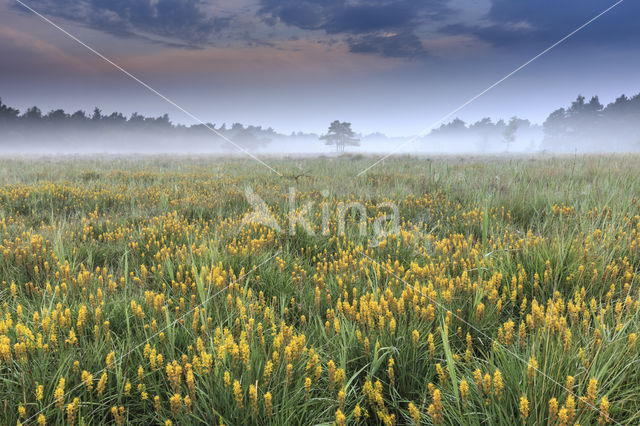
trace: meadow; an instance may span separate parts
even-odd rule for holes
[[[106,157],[0,159],[0,424],[257,424],[411,424],[572,425],[640,423],[640,276],[640,156],[471,158],[390,158],[358,177],[374,158],[348,156],[312,159],[269,159],[281,177],[252,161],[234,158]],[[247,187],[260,197],[281,228],[242,222],[253,207],[246,197]],[[286,220],[290,213],[306,215],[314,233],[298,227],[291,233]],[[398,206],[398,229],[392,232],[382,215],[390,213],[382,205]],[[367,210],[363,233],[358,209],[349,209],[342,227],[339,211],[354,202]],[[291,187],[297,196],[295,211],[290,212]],[[386,232],[376,235],[374,224],[382,223]]]

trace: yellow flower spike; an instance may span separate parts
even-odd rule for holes
[[[500,401],[502,392],[503,386],[502,376],[500,371],[497,368],[494,373],[493,381],[493,385],[494,393],[498,398]]]
[[[628,345],[631,351],[635,350],[636,342],[637,338],[637,334],[635,333],[631,333],[628,338]]]
[[[312,382],[311,378],[307,377],[306,376],[304,384],[305,390],[305,399],[308,399],[311,390]]]
[[[409,402],[408,409],[411,416],[415,424],[418,425],[420,424],[420,420],[421,416],[419,411],[418,409],[413,402]]]
[[[538,368],[538,364],[536,359],[533,355],[529,360],[529,362],[527,368],[527,378],[529,382],[533,381],[535,377]]]
[[[175,393],[174,395],[170,397],[170,406],[172,414],[172,415],[175,419],[180,413],[182,409],[182,398],[180,394],[179,393]]]
[[[520,406],[519,404],[520,413],[523,423],[525,423],[529,415],[529,402],[526,396],[527,395],[524,395],[520,397]]]
[[[37,385],[36,388],[36,400],[39,401],[43,399],[44,390],[44,386],[42,385]]]
[[[548,403],[549,409],[549,422],[551,423],[555,422],[556,419],[558,415],[558,402],[556,398],[551,398]]]
[[[587,390],[587,400],[591,406],[592,405],[594,404],[596,399],[597,399],[597,387],[598,383],[597,379],[593,378],[591,378],[588,385]]]
[[[466,380],[462,379],[459,384],[459,386],[460,396],[464,403],[466,403],[468,399],[469,395],[469,386]]]
[[[268,392],[264,394],[264,397],[265,409],[268,416],[271,416],[272,410],[272,394],[269,392]]]
[[[58,408],[62,408],[63,404],[65,389],[65,380],[62,376],[59,380],[58,384],[54,392],[54,400],[56,401],[56,405]]]
[[[233,391],[237,406],[241,409],[243,408],[243,391],[239,381],[238,380],[234,380],[233,385]]]
[[[572,395],[569,395],[565,403],[565,406],[567,414],[568,423],[572,423],[574,419],[576,410],[575,409],[575,401]]]
[[[574,385],[575,381],[574,377],[569,375],[566,380],[566,388],[570,391],[571,391]]]
[[[115,356],[114,351],[110,351],[112,352],[109,352],[105,360],[105,361],[107,368],[112,369],[113,369],[114,364],[114,360]]]
[[[106,387],[108,379],[107,373],[105,372],[104,371],[98,383],[97,387],[97,391],[98,395],[102,395]]]
[[[87,389],[89,391],[93,390],[93,377],[88,371],[84,370],[83,371],[81,375],[81,379],[83,383]]]
[[[599,408],[600,412],[598,423],[602,425],[609,423],[611,420],[609,414],[609,402],[606,396],[606,395],[602,397]]]

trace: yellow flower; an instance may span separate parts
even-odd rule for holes
[[[115,355],[113,351],[112,351],[110,352],[109,352],[105,360],[105,362],[107,366],[107,368],[112,369],[114,365],[114,361]]]
[[[395,382],[394,368],[393,367],[395,363],[393,357],[390,357],[388,361],[388,373],[390,385],[393,386]]]
[[[574,377],[569,375],[566,380],[566,387],[570,392],[572,388],[575,382],[575,381]]]
[[[72,403],[68,404],[66,410],[67,414],[67,418],[68,424],[72,425],[75,424],[75,420],[77,416],[79,405],[80,400],[76,397],[73,401]]]
[[[444,419],[443,409],[440,390],[436,388],[433,392],[432,399],[433,401],[431,405],[429,406],[428,411],[432,419],[434,424],[440,424]]]
[[[591,378],[588,385],[587,390],[587,400],[590,405],[594,404],[597,397],[597,386],[598,382],[596,378]]]
[[[249,393],[252,409],[254,414],[257,415],[258,411],[258,402],[257,389],[255,385],[251,384],[249,387]]]
[[[549,422],[552,422],[551,423],[555,421],[558,414],[558,402],[556,398],[551,398],[548,403],[549,407]]]
[[[501,397],[501,392],[503,388],[503,384],[501,372],[497,369],[496,369],[494,373],[493,382],[494,394],[499,397],[497,398],[500,399]]]
[[[417,347],[419,343],[420,336],[418,330],[413,330],[413,332],[412,334],[414,346]]]
[[[420,423],[420,413],[418,409],[414,404],[413,402],[409,402],[408,409],[411,416],[415,424],[419,425]]]
[[[170,405],[172,414],[174,418],[178,416],[180,414],[182,406],[182,398],[180,394],[176,393],[174,395],[170,397]]]
[[[535,378],[535,375],[538,368],[538,364],[536,359],[532,356],[529,361],[527,369],[527,377],[530,382]]]
[[[233,391],[234,395],[238,408],[243,408],[243,393],[242,388],[239,381],[238,380],[234,380],[233,385]]]
[[[39,401],[43,399],[44,386],[42,385],[37,385],[36,388],[36,400]]]
[[[65,380],[62,376],[59,380],[58,384],[54,392],[54,398],[56,402],[56,406],[59,408],[63,408],[63,403],[65,388]]]
[[[264,394],[265,409],[267,414],[267,415],[271,416],[272,404],[272,394],[269,392],[268,392]]]
[[[105,372],[104,371],[98,383],[97,388],[98,395],[102,395],[103,391],[104,392],[108,379],[107,373]]]
[[[466,402],[468,398],[469,394],[469,386],[466,380],[462,379],[459,385],[460,397],[461,395],[462,400]]]
[[[529,402],[525,394],[520,399],[520,407],[519,405],[521,417],[523,421],[524,423],[528,417],[529,413]]]
[[[609,402],[606,396],[606,395],[602,397],[600,405],[600,414],[598,422],[600,424],[605,424],[610,422],[609,411]]]
[[[81,375],[81,379],[87,390],[91,391],[93,388],[93,377],[88,371],[84,370],[83,371]]]
[[[628,338],[628,343],[629,347],[631,350],[635,350],[636,342],[637,338],[637,334],[635,333],[631,333]]]

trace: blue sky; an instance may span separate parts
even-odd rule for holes
[[[217,123],[237,121],[274,127],[282,131],[300,130],[321,132],[332,119],[350,120],[355,130],[366,132],[381,131],[393,135],[410,135],[422,129],[615,2],[606,0],[229,0],[22,0],[204,120]],[[190,119],[141,87],[12,0],[0,0],[0,56],[9,60],[0,61],[0,96],[7,103],[23,108],[35,104],[47,108],[90,109],[97,105],[108,111],[138,112],[155,116],[167,111],[175,122],[192,123]],[[628,0],[457,115],[468,121],[486,116],[507,117],[517,114],[541,123],[550,111],[564,105],[581,93],[585,95],[599,94],[604,103],[623,93],[640,92],[640,24],[640,1]]]

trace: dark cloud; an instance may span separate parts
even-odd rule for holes
[[[440,31],[447,34],[470,34],[497,47],[510,47],[517,44],[550,44],[574,30],[616,2],[612,0],[582,0],[578,3],[574,0],[493,0],[490,9],[486,17],[488,22],[484,24],[463,23],[444,26]],[[640,26],[636,23],[640,14],[640,1],[626,0],[583,30],[572,42],[584,42],[594,45],[610,45],[624,43],[637,43],[637,38],[640,34]]]
[[[424,47],[420,39],[414,34],[408,33],[384,36],[376,35],[367,35],[354,39],[350,39],[350,51],[356,53],[376,54],[388,57],[420,57],[426,55]]]
[[[202,2],[198,0],[57,0],[31,0],[29,5],[38,11],[47,15],[61,17],[87,26],[119,36],[135,36],[160,41],[157,37],[166,38],[166,44],[194,46],[207,43],[213,34],[230,26],[230,18],[210,17],[203,11]],[[16,3],[14,8],[25,11],[23,7]]]
[[[342,34],[349,35],[348,41],[352,52],[377,54],[395,57],[424,55],[425,51],[416,33],[420,26],[443,19],[451,15],[452,11],[448,6],[448,0],[362,0],[357,2],[341,0],[261,0],[260,14],[267,23],[274,24],[279,21],[287,25],[306,30],[321,30],[328,34]]]

